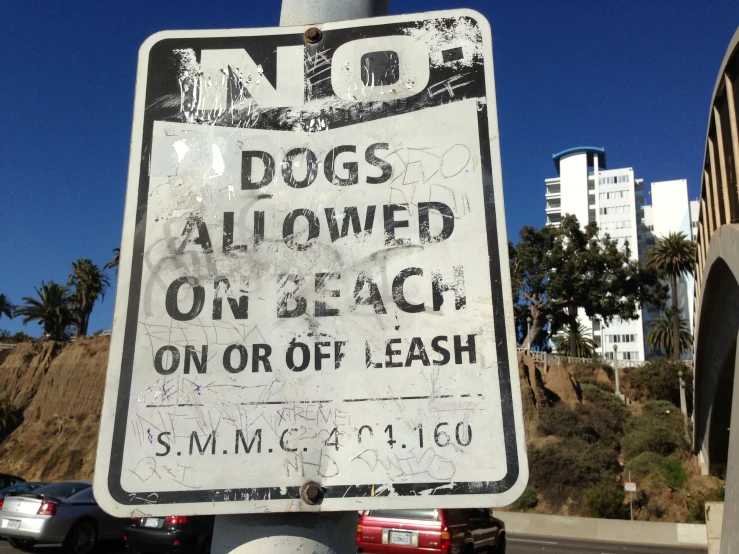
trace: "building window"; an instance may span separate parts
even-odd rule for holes
[[[601,207],[600,209],[600,215],[626,214],[630,212],[630,205],[621,205],[617,206]]]
[[[601,226],[601,230],[608,231],[606,230],[623,229],[627,229],[632,227],[632,220],[619,220],[617,221],[612,221],[604,222]]]
[[[601,201],[608,200],[629,198],[629,190],[616,190],[618,191],[601,192],[599,195]]]

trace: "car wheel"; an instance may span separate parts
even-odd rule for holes
[[[8,542],[11,547],[24,551],[28,551],[35,545],[34,541],[26,539],[8,538]]]
[[[64,551],[68,554],[88,554],[92,551],[96,544],[97,535],[97,531],[93,522],[84,520],[75,524],[69,532],[63,544]]]
[[[200,548],[200,554],[211,554],[211,552],[212,536],[207,536],[203,541]]]
[[[500,535],[497,546],[495,550],[495,554],[505,554],[506,550],[506,536],[504,535]]]

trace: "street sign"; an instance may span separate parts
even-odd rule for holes
[[[624,488],[626,492],[636,492],[637,490],[637,486],[635,482],[625,482],[624,484]]]
[[[489,22],[475,11],[455,10],[290,28],[165,32],[150,37],[141,48],[116,308],[95,478],[95,496],[108,513],[158,515],[508,505],[520,495],[528,478],[514,333]]]

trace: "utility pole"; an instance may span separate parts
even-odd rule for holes
[[[298,553],[315,554],[344,554],[356,550],[355,541],[358,512],[322,512],[318,510],[314,513],[278,513],[216,516],[211,553],[216,554],[228,554],[234,552],[241,554],[294,554]],[[389,0],[283,0],[280,19],[280,26],[305,25],[387,15]]]
[[[624,401],[625,399],[624,395],[621,394],[620,387],[619,367],[618,356],[618,345],[614,344],[613,348],[614,352],[614,361],[613,368],[614,366],[615,379],[616,395],[620,400]]]

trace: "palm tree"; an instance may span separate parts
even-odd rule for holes
[[[574,350],[576,357],[589,358],[594,358],[596,353],[596,345],[589,332],[585,326],[578,324],[577,328],[575,332],[570,331],[557,336],[558,341],[556,348],[557,353],[563,355],[570,356],[573,351],[570,346],[571,339],[574,339],[575,346]]]
[[[691,241],[682,232],[672,232],[659,239],[657,243],[647,251],[646,258],[647,264],[669,278],[671,293],[672,344],[671,356],[673,360],[680,360],[680,322],[677,287],[677,280],[693,272],[697,249],[695,243]]]
[[[73,323],[74,319],[70,304],[70,294],[68,288],[52,281],[47,284],[42,282],[41,288],[36,290],[37,298],[29,297],[23,297],[24,305],[17,307],[15,311],[16,315],[23,316],[23,325],[35,320],[44,327],[44,334],[55,340],[62,340],[65,336],[66,328]]]
[[[71,298],[75,313],[75,326],[77,330],[77,336],[86,336],[90,317],[95,302],[99,299],[103,299],[107,288],[110,284],[108,277],[89,259],[81,258],[72,264],[72,273],[69,278],[68,285],[75,288]]]
[[[114,255],[113,259],[105,264],[103,269],[106,270],[116,268],[116,273],[117,275],[120,258],[120,248],[113,248]]]
[[[668,355],[673,351],[672,317],[671,314],[666,313],[648,323],[651,328],[646,338],[646,343],[649,348],[655,351],[661,351]],[[680,328],[680,351],[683,353],[689,351],[693,344],[693,338],[689,330],[686,320],[679,316]]]
[[[0,317],[5,316],[11,320],[14,316],[15,307],[6,296],[5,294],[0,294]]]

